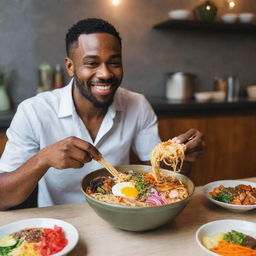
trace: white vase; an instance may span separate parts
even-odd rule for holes
[[[10,109],[10,101],[8,96],[6,90],[5,86],[1,85],[0,86],[0,111],[6,111]]]

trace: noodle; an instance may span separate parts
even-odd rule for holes
[[[189,192],[186,184],[174,177],[170,176],[162,176],[161,182],[158,182],[151,173],[143,174],[137,173],[131,170],[126,173],[123,173],[123,180],[124,182],[120,182],[120,179],[116,178],[101,176],[94,178],[86,189],[86,193],[92,197],[103,202],[113,204],[135,207],[147,207],[151,206],[164,205],[174,203],[183,200],[189,196]],[[113,193],[112,187],[116,185],[122,183],[129,183],[134,185],[134,189],[138,190],[139,193],[138,196],[132,198]],[[138,180],[138,176],[140,177]]]
[[[111,194],[105,195],[98,193],[93,193],[95,194],[91,194],[91,196],[98,200],[102,201],[107,203],[116,204],[127,206],[131,206],[134,207],[136,206],[143,207],[147,206],[146,203],[134,200],[128,198],[120,197],[116,197],[115,195]]]
[[[153,170],[153,173],[144,174],[137,173],[132,170],[128,171],[125,173],[119,172],[111,167],[103,158],[99,162],[105,166],[114,177],[97,177],[90,181],[90,185],[86,189],[86,193],[98,200],[108,203],[128,206],[137,207],[144,207],[164,205],[174,203],[183,200],[189,196],[187,185],[173,176],[161,174],[160,176],[160,161],[163,161],[167,165],[171,166],[174,172],[175,173],[180,171],[182,166],[185,154],[184,153],[184,145],[176,143],[170,140],[157,145],[153,150],[151,154],[151,162]],[[135,191],[135,195],[127,194],[124,191],[131,191]],[[129,188],[122,192],[122,188]]]
[[[160,168],[160,161],[162,161],[167,165],[171,166],[174,172],[180,172],[183,162],[185,156],[184,151],[184,145],[182,144],[176,143],[171,140],[158,144],[155,147],[151,153],[151,164],[153,168],[154,175],[156,180],[159,182],[161,181]]]

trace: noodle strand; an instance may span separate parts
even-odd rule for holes
[[[166,165],[171,166],[174,172],[180,172],[183,162],[185,156],[184,149],[184,145],[182,144],[176,143],[171,140],[158,144],[155,147],[151,153],[151,164],[153,168],[154,175],[156,180],[159,182],[161,181],[160,168],[160,162],[163,161]]]

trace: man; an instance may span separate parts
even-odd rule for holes
[[[66,36],[66,44],[67,56],[65,60],[67,72],[72,78],[70,82],[66,87],[49,92],[42,93],[21,103],[7,132],[8,141],[0,162],[0,210],[6,209],[23,202],[30,194],[39,181],[38,200],[38,206],[45,206],[85,201],[80,190],[80,181],[84,175],[102,166],[96,160],[100,159],[102,155],[113,165],[129,164],[129,154],[131,147],[142,161],[149,163],[150,153],[154,146],[160,142],[157,126],[157,119],[150,105],[142,95],[119,88],[123,75],[121,47],[121,38],[115,28],[110,24],[100,19],[88,19],[77,22],[68,32]],[[187,142],[186,161],[194,161],[199,156],[203,148],[202,134],[193,128],[177,138],[182,144]]]

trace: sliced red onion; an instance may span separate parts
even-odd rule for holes
[[[156,206],[165,204],[167,203],[165,199],[160,196],[156,189],[152,188],[150,192],[150,194],[147,199],[145,203],[149,205],[156,205]]]

